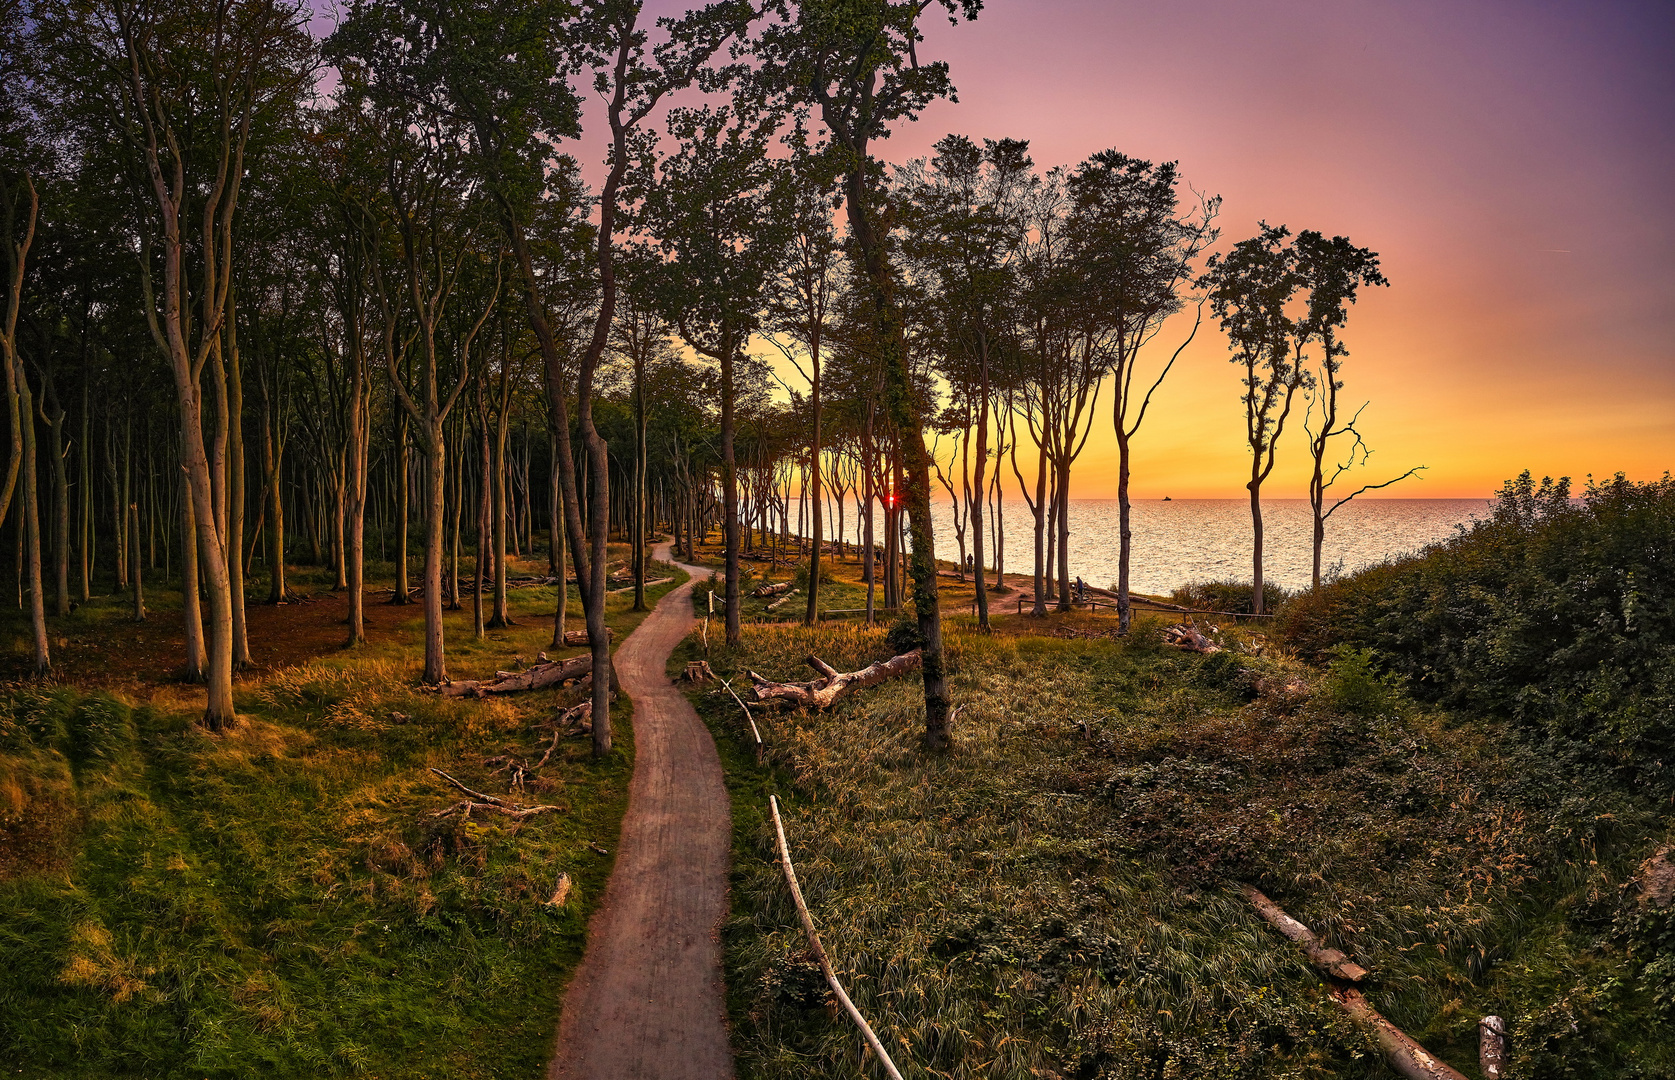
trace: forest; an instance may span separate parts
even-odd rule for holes
[[[0,724],[0,956],[0,1032],[38,1075],[528,1075],[570,1059],[559,985],[590,951],[626,870],[641,775],[661,759],[651,720],[675,708],[703,738],[694,797],[725,804],[712,905],[732,1041],[723,1072],[573,1060],[566,1075],[874,1075],[897,1067],[847,1025],[838,975],[917,1076],[1444,1075],[1414,1037],[1478,1076],[1666,1076],[1675,1059],[1637,1020],[1669,1020],[1674,878],[1657,822],[1670,744],[1669,483],[1508,484],[1491,519],[1410,559],[1336,578],[1322,557],[1333,512],[1422,470],[1370,471],[1348,340],[1353,305],[1388,282],[1373,248],[1264,220],[1223,235],[1222,201],[1168,162],[1103,149],[1075,163],[1036,163],[1025,131],[945,135],[926,158],[889,160],[884,140],[956,89],[948,64],[919,57],[928,28],[978,19],[980,0],[725,0],[656,18],[636,0],[350,0],[328,14],[293,0],[0,0],[0,348],[10,441],[0,502],[0,563],[11,562]],[[1132,591],[1131,453],[1188,344],[1220,333],[1249,453],[1250,579],[1161,598]],[[1077,463],[1096,434],[1117,446],[1118,579],[1089,588],[1070,561]],[[1283,454],[1308,462],[1313,581],[1294,595],[1265,582],[1263,490]],[[1364,998],[1336,968],[1318,977],[1238,898],[1259,883],[1383,976]],[[845,955],[834,967],[781,891],[792,866],[767,795],[823,846],[804,882]],[[689,676],[679,704],[651,706],[643,669]],[[661,655],[624,653],[676,617]],[[1357,788],[1399,826],[1351,814]],[[1006,533],[1008,501],[1027,508],[1028,532]],[[1019,882],[1002,857],[1040,863]]]

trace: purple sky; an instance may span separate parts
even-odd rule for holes
[[[1343,235],[1380,253],[1392,287],[1366,293],[1348,322],[1347,397],[1372,400],[1363,426],[1376,451],[1371,472],[1389,474],[1423,462],[1429,473],[1386,494],[1411,497],[1483,496],[1516,472],[1654,477],[1675,464],[1675,3],[1414,2],[1195,0],[1143,4],[1072,0],[990,0],[978,21],[955,28],[933,19],[920,57],[948,59],[960,101],[939,103],[878,148],[894,162],[925,154],[944,133],[1028,139],[1038,165],[1072,164],[1105,147],[1154,160],[1178,159],[1186,182],[1225,199],[1220,223],[1225,243],[1252,235],[1259,219]],[[1238,496],[1246,469],[1238,385],[1220,333],[1207,326],[1171,377],[1137,442],[1136,496]],[[1077,470],[1078,495],[1104,495],[1113,446],[1105,419]],[[1272,494],[1301,495],[1306,478],[1300,441],[1282,455]],[[604,157],[603,132],[592,126],[574,151],[590,168]],[[647,15],[679,12],[684,4],[654,0]]]

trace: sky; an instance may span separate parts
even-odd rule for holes
[[[1425,476],[1386,490],[1388,497],[1484,497],[1525,468],[1540,475],[1657,477],[1675,463],[1675,8],[1667,4],[1202,0],[1142,4],[1074,0],[990,0],[975,24],[928,24],[925,55],[948,60],[959,101],[938,103],[879,147],[889,161],[923,156],[944,133],[1028,139],[1037,164],[1075,163],[1106,147],[1153,161],[1177,160],[1186,183],[1222,197],[1222,246],[1254,234],[1260,220],[1341,235],[1378,252],[1391,287],[1364,291],[1346,326],[1345,398],[1369,402],[1361,425],[1374,452],[1364,474],[1373,483],[1426,464]],[[1249,471],[1237,374],[1220,331],[1210,322],[1183,355],[1136,440],[1132,491],[1135,498],[1240,497]],[[1113,496],[1115,449],[1107,413],[1072,474],[1074,496]],[[1266,495],[1306,496],[1308,462],[1300,430],[1284,445]],[[1167,327],[1153,348],[1160,364],[1189,327]]]
[[[1424,464],[1424,476],[1378,493],[1389,497],[1484,498],[1525,468],[1539,476],[1656,478],[1675,463],[1675,4],[1525,0],[1172,0],[1166,3],[1099,0],[989,0],[974,24],[929,20],[920,58],[948,60],[959,100],[938,102],[876,147],[880,157],[898,164],[926,154],[943,134],[1028,139],[1037,165],[1073,164],[1107,147],[1153,161],[1176,160],[1188,185],[1222,197],[1222,247],[1255,234],[1259,221],[1342,235],[1379,253],[1390,288],[1365,290],[1346,327],[1345,401],[1368,404],[1360,426],[1374,452],[1359,482],[1377,482]],[[1249,470],[1239,383],[1223,335],[1208,321],[1166,382],[1133,446],[1134,498],[1241,497]],[[1073,498],[1114,496],[1115,445],[1102,399],[1102,418],[1073,472]],[[1288,434],[1265,495],[1305,496],[1308,465],[1301,427]],[[573,151],[587,168],[604,159],[603,125],[592,124]],[[1166,326],[1150,360],[1161,365],[1189,326]],[[681,0],[649,0],[647,16],[680,12]]]

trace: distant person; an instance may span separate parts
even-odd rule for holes
[[[1075,581],[1075,590],[1076,599],[1080,602],[1086,602],[1086,587],[1084,581],[1078,576]]]

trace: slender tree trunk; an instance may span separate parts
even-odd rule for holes
[[[723,338],[721,424],[724,493],[725,567],[725,637],[728,648],[736,649],[741,646],[740,603],[740,531],[738,477],[735,457],[734,372],[733,340],[730,334]]]
[[[509,432],[508,399],[503,386],[500,396],[499,406],[495,414],[492,453],[491,502],[493,555],[493,612],[488,626],[501,627],[512,625],[507,610],[507,557],[510,502],[507,489],[507,440]]]
[[[227,515],[224,536],[231,609],[232,663],[241,670],[251,664],[245,609],[245,586],[242,560],[246,495],[246,481],[243,427],[242,361],[236,334],[236,319],[230,309],[227,317],[228,395]]]
[[[91,426],[88,378],[84,380],[81,422],[81,436],[78,466],[80,489],[80,521],[79,525],[80,551],[80,589],[82,603],[88,602],[91,597],[91,580],[94,568],[95,550],[95,533],[92,470]]]
[[[403,415],[397,421],[396,490],[396,581],[391,603],[405,605],[411,602],[408,562],[409,506],[410,499],[409,484],[410,462],[407,418]]]
[[[811,371],[811,403],[812,421],[810,467],[812,515],[812,540],[807,587],[808,593],[805,614],[805,625],[815,625],[818,613],[818,597],[821,569],[820,563],[823,535],[822,462],[822,411],[820,361],[820,335],[814,332],[810,337]]]
[[[22,450],[21,470],[23,503],[19,523],[22,529],[30,615],[34,644],[34,668],[37,674],[46,674],[51,667],[46,628],[42,573],[41,534],[39,516],[37,449],[34,400],[21,364],[14,362],[12,372],[21,416]]]
[[[181,542],[182,568],[181,583],[185,629],[186,661],[185,676],[189,681],[202,682],[206,680],[207,655],[200,595],[198,537],[195,501],[187,491],[181,499]]]
[[[647,458],[647,418],[644,382],[645,378],[643,349],[636,349],[634,358],[635,370],[634,400],[636,441],[634,471],[634,499],[632,519],[632,553],[634,584],[634,600],[632,610],[645,612],[646,608]]]
[[[1119,562],[1117,588],[1117,602],[1119,619],[1118,634],[1126,635],[1130,631],[1132,615],[1129,594],[1131,578],[1131,554],[1132,550],[1131,505],[1129,492],[1130,474],[1130,453],[1129,440],[1119,424],[1117,435],[1119,455],[1118,493],[1119,515]]]

